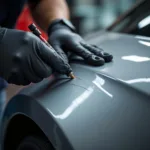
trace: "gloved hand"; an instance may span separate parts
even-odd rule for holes
[[[105,62],[109,62],[112,61],[113,57],[112,55],[105,52],[100,48],[94,45],[90,45],[85,42],[82,38],[82,37],[77,34],[74,29],[73,25],[69,22],[65,20],[57,19],[59,20],[54,20],[50,25],[48,31],[49,39],[48,41],[61,57],[62,57],[66,60],[68,59],[66,55],[67,51],[73,52],[74,53],[82,57],[87,63],[91,65],[100,66],[104,64]]]
[[[67,63],[59,56],[55,50],[50,48],[37,37],[31,33],[12,29],[0,28],[0,77],[4,78],[8,83],[11,83],[19,85],[27,85],[31,83],[31,82],[35,83],[39,82],[43,79],[51,75],[53,71],[59,72],[59,73],[63,74],[67,74],[71,72],[71,69],[68,63]]]

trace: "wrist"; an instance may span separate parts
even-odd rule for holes
[[[47,30],[49,36],[53,31],[60,29],[65,29],[69,30],[73,32],[76,32],[76,30],[74,26],[69,20],[65,19],[56,19],[52,21],[48,28],[48,32]]]

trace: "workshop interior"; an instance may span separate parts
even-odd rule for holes
[[[92,51],[100,49],[100,56],[104,56],[105,64],[101,66],[88,64],[85,59],[81,58],[76,52],[66,53],[73,71],[67,77],[53,71],[52,75],[42,81],[28,85],[21,85],[9,84],[5,90],[1,95],[6,99],[2,114],[2,119],[0,125],[0,150],[150,150],[150,83],[150,0],[66,0],[70,14],[70,21],[76,30],[70,29],[68,30],[80,36],[89,44],[80,42],[84,48],[86,47]],[[15,25],[15,29],[32,33],[39,37],[41,41],[51,49],[51,45],[48,35],[34,20],[30,12],[29,7],[26,3]],[[111,53],[110,62],[105,58]],[[95,61],[99,61],[99,57],[92,56]]]

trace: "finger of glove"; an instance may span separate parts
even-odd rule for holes
[[[70,74],[68,73],[72,72],[72,70],[69,64],[61,58],[61,57],[54,49],[49,47],[42,42],[40,42],[38,46],[38,53],[40,57],[48,66],[52,67],[54,71],[56,71],[61,74]]]
[[[24,73],[31,82],[36,83],[41,81],[45,78],[50,76],[52,73],[52,68],[47,65],[47,64],[42,61],[40,57],[39,57],[36,53],[34,57],[29,56],[27,61],[28,63],[28,67]]]
[[[63,50],[59,45],[52,45],[52,46],[56,52],[60,55],[62,59],[68,63],[69,61],[67,56]]]
[[[100,48],[94,45],[90,45],[83,43],[81,44],[91,52],[98,56],[102,57],[105,61],[105,62],[109,62],[112,61],[113,57],[111,54],[105,52]]]
[[[84,58],[84,59],[88,64],[96,66],[100,66],[104,64],[104,59],[100,57],[97,56],[84,47],[80,44],[76,45],[72,47],[72,51],[83,58]]]
[[[22,71],[23,70],[13,69],[11,72],[7,82],[11,84],[22,85],[27,85],[31,83],[28,79],[27,81],[27,79],[24,75]]]
[[[11,83],[18,85],[27,85],[31,83],[31,82],[36,83],[42,81],[42,80],[45,76],[45,72],[43,70],[39,71],[43,74],[42,75],[41,74],[39,78],[39,72],[38,74],[39,68],[37,67],[39,63],[36,63],[37,66],[36,66],[36,69],[35,67],[31,67],[31,64],[33,65],[32,63],[30,64],[26,63],[26,65],[24,65],[22,64],[20,69],[16,68],[14,68],[11,72],[9,77],[8,82]],[[33,60],[35,61],[34,63],[36,62],[34,58]]]

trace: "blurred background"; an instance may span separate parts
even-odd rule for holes
[[[95,31],[95,30],[100,29],[98,30],[103,29],[107,27],[113,23],[117,18],[119,16],[130,8],[139,0],[67,0],[68,3],[70,7],[72,17],[72,21],[76,26],[80,34],[84,34]]]
[[[104,29],[113,23],[116,19],[119,16],[125,12],[133,6],[138,0],[66,0],[69,6],[71,14],[71,19],[73,23],[76,27],[79,34],[80,33],[82,35],[92,32],[96,30]],[[30,17],[29,12],[27,6],[26,6],[19,19],[17,24],[17,28],[20,29],[24,30],[28,30],[28,24],[32,22],[32,18]],[[47,36],[45,35],[44,35],[45,37]]]

